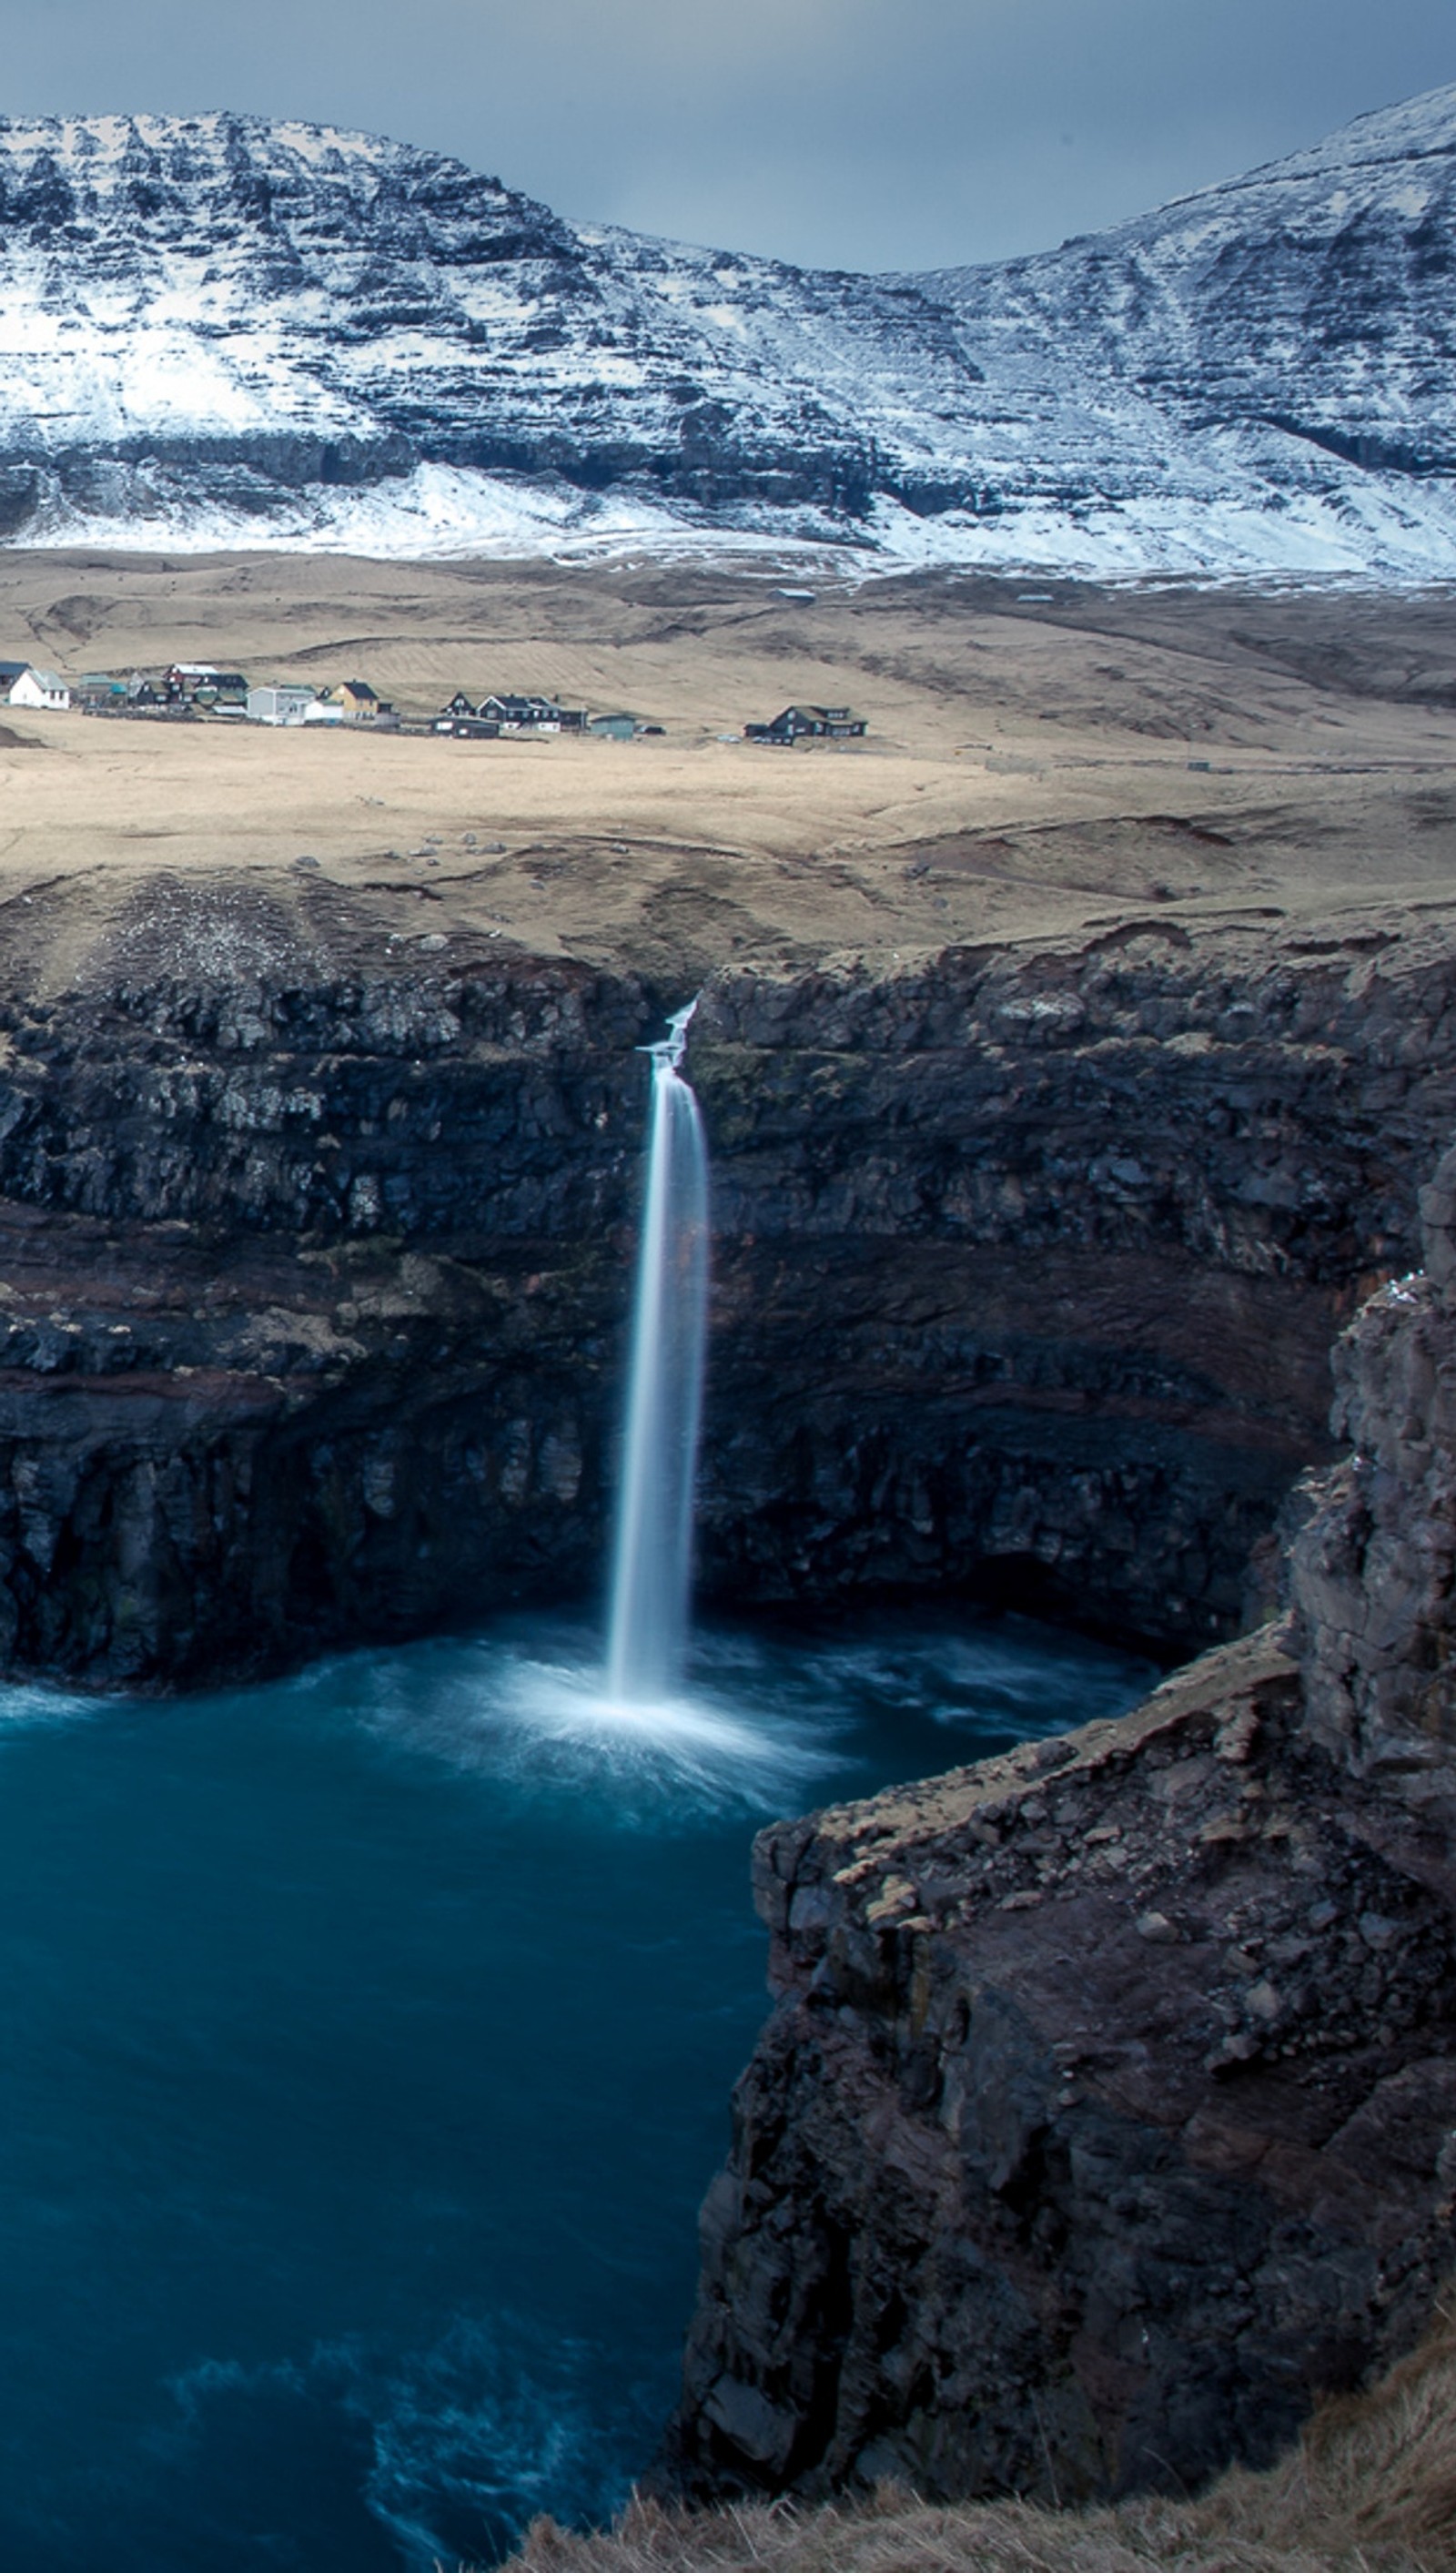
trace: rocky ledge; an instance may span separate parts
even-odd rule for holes
[[[0,1636],[6,1664],[107,1686],[193,1683],[591,1586],[605,1550],[645,1099],[638,1047],[685,994],[626,968],[535,956],[475,930],[402,939],[388,902],[295,871],[195,872],[117,891],[67,881],[0,908]],[[1360,1287],[1414,1259],[1418,1186],[1456,1120],[1456,944],[1442,914],[1373,909],[1351,925],[1133,919],[1039,944],[955,948],[877,975],[853,957],[814,972],[731,968],[706,978],[690,1059],[713,1149],[715,1289],[701,1517],[704,1588],[734,1602],[830,1599],[877,1588],[984,1591],[1178,1653],[1238,1631],[1268,1587],[1268,1537],[1299,1470],[1328,1456],[1326,1350]]]
[[[1267,2462],[1323,2391],[1351,2387],[1415,2343],[1456,2254],[1456,1154],[1425,1194],[1427,1272],[1381,1289],[1340,1345],[1336,1428],[1356,1441],[1352,1458],[1308,1484],[1283,1619],[1194,1663],[1131,1714],[923,1785],[771,1829],[755,1849],[756,1899],[771,1932],[775,2013],[736,2096],[732,2156],[703,2209],[704,2267],[668,2469],[690,2493],[827,2491],[896,2475],[932,2499],[1017,2490],[1057,2500],[1196,2483],[1229,2459]]]

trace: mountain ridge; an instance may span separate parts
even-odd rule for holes
[[[934,562],[1071,571],[1413,578],[1456,577],[1456,341],[1447,312],[1456,259],[1456,85],[1358,118],[1322,143],[1061,248],[994,265],[868,278],[581,225],[451,158],[342,129],[232,114],[0,120],[0,533],[7,542],[338,545],[363,551],[820,548],[847,565]]]

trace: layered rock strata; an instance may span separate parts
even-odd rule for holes
[[[1396,1779],[1404,1797],[1446,1814],[1456,1774],[1456,1153],[1451,1153],[1421,1195],[1425,1248],[1425,1273],[1393,1281],[1369,1301],[1336,1349],[1334,1427],[1351,1441],[1351,1457],[1318,1486],[1319,1503],[1294,1546],[1291,1585],[1305,1669],[1309,1728],[1363,1775]]]
[[[703,2209],[704,2268],[671,2464],[690,2491],[825,2491],[896,2474],[932,2498],[1021,2490],[1056,2500],[1196,2482],[1230,2459],[1267,2461],[1323,2391],[1353,2385],[1414,2343],[1456,2254],[1456,1751],[1451,1653],[1456,1526],[1456,1154],[1425,1195],[1428,1271],[1381,1288],[1340,1344],[1335,1425],[1356,1442],[1350,1460],[1311,1481],[1289,1568],[1292,1615],[1197,1662],[1124,1719],[763,1834],[755,1852],[756,1899],[771,1932],[775,2012],[736,2096],[733,2153]]]
[[[393,1634],[592,1584],[605,1547],[645,1097],[637,1047],[684,996],[620,968],[533,957],[470,932],[402,941],[364,897],[285,872],[157,878],[98,923],[92,889],[6,908],[0,1010],[0,1623],[10,1667],[155,1685],[265,1668],[323,1646]],[[1235,1630],[1247,1613],[1249,1560],[1299,1469],[1326,1454],[1324,1352],[1359,1281],[1410,1266],[1417,1185],[1456,1116],[1456,955],[1442,925],[1396,915],[1347,932],[1137,921],[1035,948],[958,949],[878,978],[850,959],[839,971],[712,976],[694,1024],[693,1066],[714,1157],[715,1289],[703,1503],[703,1586],[735,1600],[822,1599],[882,1586],[984,1589],[1177,1649]]]
[[[1328,1346],[1361,1286],[1417,1257],[1416,1190],[1443,1144],[1454,1107],[1447,933],[1406,923],[1278,931],[1257,919],[1204,936],[1152,917],[1034,949],[960,950],[881,982],[856,973],[714,979],[692,1056],[713,1147],[719,1286],[703,1508],[705,1569],[748,1596],[823,1595],[854,1581],[963,1584],[1177,1650],[1237,1629],[1265,1574],[1251,1559],[1298,1467],[1327,1455]]]
[[[1456,414],[1448,333],[1456,93],[1448,88],[1356,121],[1310,150],[1039,258],[899,279],[827,272],[567,222],[515,191],[439,155],[337,129],[229,115],[0,119],[0,534],[306,541],[386,552],[462,538],[553,554],[582,528],[642,546],[741,534],[883,546],[909,559],[1193,573],[1304,571],[1450,577]]]

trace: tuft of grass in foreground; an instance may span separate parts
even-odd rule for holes
[[[1017,2501],[930,2507],[899,2486],[884,2485],[868,2498],[814,2507],[745,2503],[693,2514],[635,2499],[611,2530],[582,2536],[538,2518],[503,2573],[1456,2573],[1456,2323],[1445,2310],[1422,2346],[1369,2393],[1327,2402],[1312,2416],[1297,2448],[1267,2472],[1231,2469],[1196,2500],[1145,2499],[1060,2512]]]

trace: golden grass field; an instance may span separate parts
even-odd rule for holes
[[[253,680],[364,678],[411,715],[428,715],[455,690],[538,689],[662,724],[651,740],[469,743],[353,731],[276,732],[222,721],[174,725],[15,714],[0,722],[0,911],[13,959],[65,990],[131,904],[164,948],[178,935],[166,888],[187,877],[301,883],[300,858],[341,893],[336,908],[381,956],[397,938],[470,939],[692,980],[733,961],[791,973],[834,958],[888,969],[948,946],[1074,937],[1131,917],[1209,926],[1358,916],[1379,943],[1388,922],[1456,912],[1456,615],[1451,597],[1101,590],[931,576],[825,586],[807,600],[759,571],[630,565],[389,564],[301,556],[189,557],[0,552],[0,655],[80,673],[206,659],[243,668]],[[813,2513],[752,2506],[686,2521],[641,2504],[616,2532],[579,2540],[541,2523],[516,2561],[526,2573],[1456,2573],[1456,2338],[1447,2331],[1370,2399],[1323,2414],[1296,2455],[1267,2476],[1229,2475],[1203,2498],[1061,2514],[1012,2503],[937,2511],[902,2493]],[[743,743],[740,729],[796,698],[853,704],[871,726],[864,743],[774,751]]]
[[[1014,2501],[930,2507],[902,2489],[883,2487],[869,2500],[802,2510],[754,2503],[686,2516],[636,2502],[611,2531],[576,2537],[548,2520],[537,2521],[503,2573],[1449,2573],[1456,2564],[1456,2333],[1444,2312],[1423,2347],[1367,2395],[1331,2402],[1315,2414],[1297,2448],[1266,2473],[1234,2469],[1193,2500],[1142,2498],[1100,2508],[1059,2511]]]
[[[940,575],[825,587],[800,599],[760,572],[641,566],[398,564],[299,556],[183,557],[0,553],[0,653],[68,673],[215,658],[261,679],[364,677],[408,714],[430,714],[456,689],[533,688],[662,723],[660,739],[482,743],[207,722],[179,726],[15,713],[0,751],[0,900],[19,900],[61,877],[89,879],[103,910],[138,877],[176,869],[273,870],[308,854],[342,885],[436,931],[468,926],[544,952],[702,971],[744,957],[789,968],[852,951],[881,966],[949,943],[1063,934],[1153,903],[1192,920],[1437,903],[1456,896],[1456,624],[1449,599],[1056,588],[1050,603],[1011,584]],[[736,736],[792,699],[852,703],[871,725],[864,743],[766,750]]]

